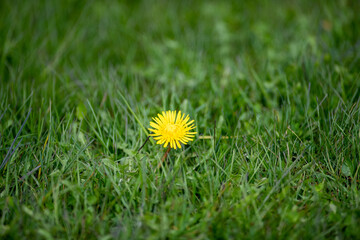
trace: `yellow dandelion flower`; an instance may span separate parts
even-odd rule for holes
[[[153,122],[150,122],[150,126],[153,127],[148,129],[153,133],[149,136],[153,136],[157,143],[158,144],[164,144],[164,148],[170,145],[170,147],[176,149],[177,147],[181,149],[181,143],[186,144],[190,141],[192,141],[194,136],[197,132],[191,132],[189,131],[195,128],[194,123],[193,125],[194,120],[189,121],[189,117],[188,114],[185,118],[185,114],[182,115],[180,110],[178,113],[175,111],[167,111],[161,113],[163,114],[158,114],[158,117],[152,118]]]

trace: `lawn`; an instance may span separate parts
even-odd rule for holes
[[[360,14],[360,2],[356,0],[322,1],[269,0],[243,1],[144,1],[2,0],[0,4],[0,239],[360,239]],[[165,110],[180,110],[194,120],[197,133],[192,141],[178,149],[172,149],[161,164],[166,149],[151,137],[148,141],[150,120]]]

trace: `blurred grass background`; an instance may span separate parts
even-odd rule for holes
[[[339,239],[358,238],[358,223],[360,219],[359,171],[360,161],[359,137],[360,53],[360,1],[346,1],[130,1],[16,1],[5,0],[0,2],[0,146],[0,177],[0,237],[6,239],[32,238],[125,239],[159,239],[298,238]],[[167,163],[158,172],[153,171],[164,152],[162,147],[149,142],[137,153],[147,136],[146,131],[150,119],[159,112],[168,109],[186,111],[196,122],[198,135],[195,141],[184,149],[171,152]],[[201,140],[200,135],[211,136],[210,140]]]

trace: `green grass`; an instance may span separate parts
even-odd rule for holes
[[[264,239],[351,239],[359,238],[360,206],[359,182],[360,178],[360,28],[359,1],[95,1],[0,1],[0,163],[8,161],[0,170],[0,239]],[[138,152],[146,139],[150,118],[167,109],[185,111],[195,120],[198,134],[194,141],[180,150],[172,150],[163,166],[155,170],[166,149],[150,141]],[[202,134],[212,139],[201,139]]]

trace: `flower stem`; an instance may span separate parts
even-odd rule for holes
[[[171,149],[170,145],[169,145],[166,151],[161,160],[161,163],[160,161],[155,171],[160,168],[161,164],[164,162],[167,157],[167,156]]]

